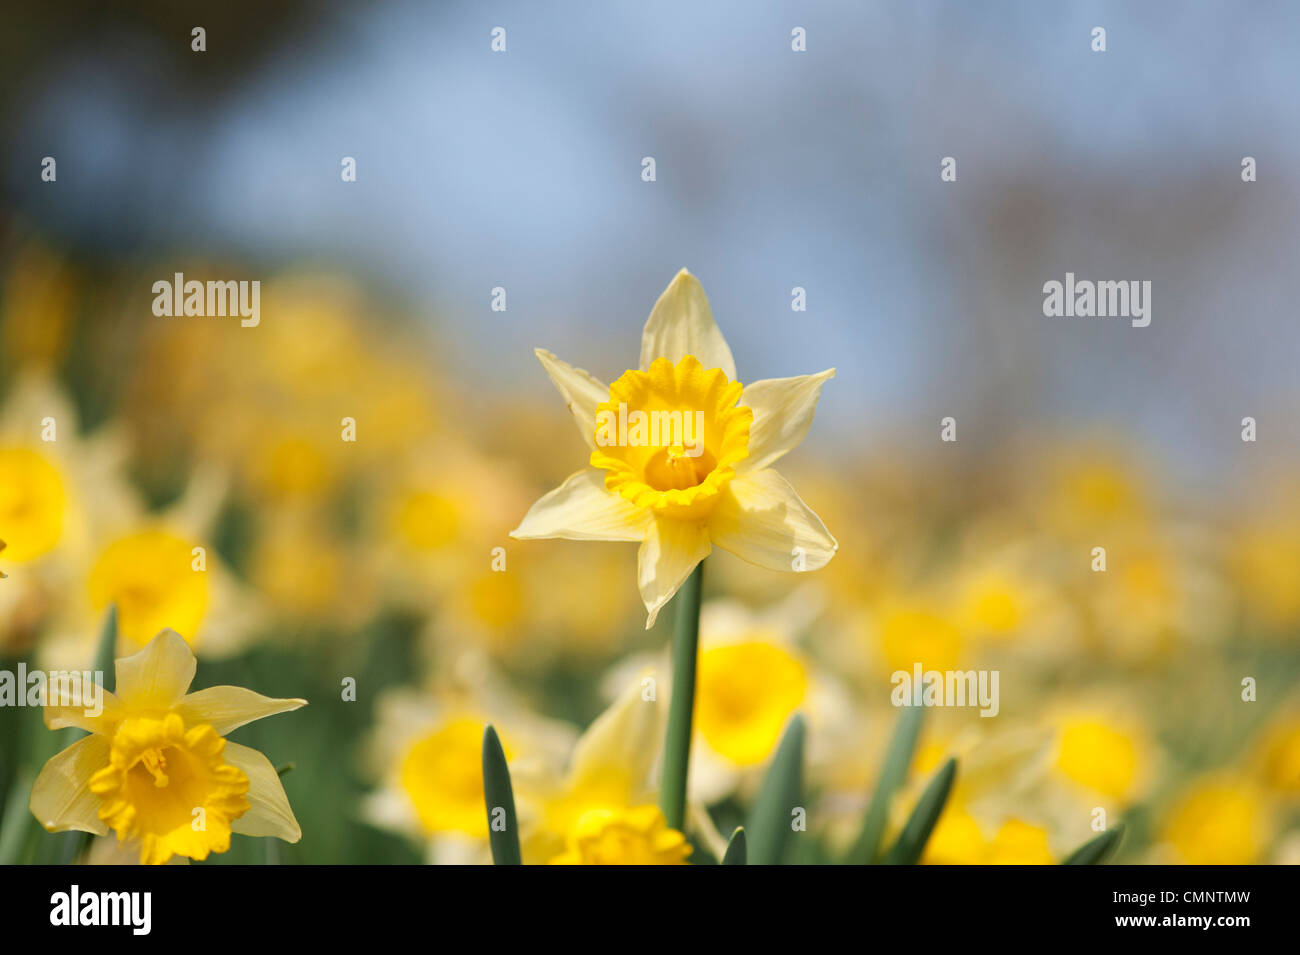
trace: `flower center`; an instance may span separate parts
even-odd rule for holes
[[[187,729],[180,715],[170,713],[160,718],[135,717],[122,721],[112,736],[109,765],[94,773],[88,784],[91,791],[102,798],[98,816],[116,832],[120,842],[132,837],[141,840],[141,862],[160,865],[176,854],[202,860],[211,852],[225,852],[229,846],[232,821],[250,809],[247,794],[250,783],[246,774],[223,759],[226,742],[210,725],[202,724]]]
[[[618,865],[665,865],[684,864],[692,850],[682,833],[668,827],[662,812],[656,806],[648,805],[624,809],[594,809],[584,813],[579,821],[568,851],[551,860],[553,864]]]
[[[208,595],[206,573],[193,569],[192,543],[163,531],[151,530],[135,533],[115,541],[106,548],[93,567],[89,579],[90,599],[98,610],[112,603],[117,604],[120,630],[122,636],[142,646],[163,629],[171,627],[192,643],[206,610]]]
[[[606,470],[605,486],[640,507],[678,519],[701,520],[707,517],[727,483],[734,477],[736,465],[748,456],[749,433],[753,416],[752,409],[738,405],[744,386],[727,378],[720,369],[705,370],[695,356],[687,355],[674,364],[666,358],[655,359],[647,372],[629,370],[611,385],[609,400],[598,405],[592,466]]]
[[[58,472],[43,456],[27,448],[0,448],[0,473],[4,476],[0,483],[0,539],[7,541],[6,559],[22,562],[34,559],[48,552],[57,544],[62,533],[66,501],[63,483]]]

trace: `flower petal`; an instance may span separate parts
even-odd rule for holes
[[[250,809],[231,823],[232,830],[245,835],[263,837],[267,836],[280,838],[294,844],[301,838],[301,830],[290,806],[279,776],[267,758],[258,750],[227,741],[223,754],[226,761],[243,771],[251,781],[247,797],[250,803]]]
[[[816,514],[805,504],[791,485],[772,468],[736,476],[729,484],[710,518],[709,535],[713,543],[752,563],[772,569],[786,571],[809,571],[818,569],[828,563],[839,545]]]
[[[98,816],[102,798],[90,791],[88,784],[91,775],[109,764],[111,744],[107,736],[91,735],[76,742],[48,760],[32,787],[29,807],[41,825],[51,832],[78,830],[103,835],[108,832],[108,827]]]
[[[518,539],[561,538],[575,540],[622,541],[640,541],[645,538],[650,519],[647,512],[637,507],[619,495],[605,489],[602,473],[592,468],[572,474],[564,483],[535,502],[517,528],[509,536]]]
[[[650,532],[646,535],[638,554],[638,582],[643,601],[648,613],[646,629],[652,627],[659,611],[672,597],[698,563],[708,556],[711,548],[708,532],[700,525],[690,522],[657,517]]]
[[[655,358],[664,357],[675,363],[688,353],[697,357],[705,369],[720,368],[729,379],[735,380],[735,364],[729,347],[713,318],[707,298],[698,280],[683,268],[658,299],[644,327],[640,363],[641,371],[647,371]]]
[[[663,738],[662,711],[656,696],[648,701],[643,697],[641,684],[638,678],[589,727],[575,744],[570,775],[571,787],[576,790],[591,789],[599,791],[609,800],[621,795],[626,800],[625,805],[634,805],[654,792],[652,772]]]
[[[551,380],[566,402],[584,440],[592,450],[596,449],[595,437],[597,405],[609,399],[609,387],[584,370],[574,368],[544,349],[536,348],[535,353]]]
[[[126,707],[168,709],[185,695],[195,675],[196,660],[189,646],[180,634],[170,629],[164,629],[143,649],[131,656],[116,660],[115,668],[116,676],[115,693]]]
[[[101,687],[97,691],[101,696],[98,714],[89,714],[83,697],[79,698],[75,693],[69,694],[67,684],[62,684],[57,688],[51,683],[48,702],[44,709],[44,721],[47,728],[56,730],[73,727],[104,735],[111,735],[113,725],[121,717],[121,703],[115,694]]]
[[[754,416],[749,435],[749,457],[738,465],[738,471],[756,471],[769,467],[803,440],[811,425],[823,384],[835,376],[836,370],[832,368],[818,374],[756,381],[745,386],[740,403],[753,408]]]
[[[203,723],[210,724],[218,735],[224,736],[236,728],[256,720],[283,712],[294,710],[306,705],[307,700],[292,698],[280,699],[270,698],[242,687],[232,686],[214,686],[187,695],[172,709],[184,719],[187,726]]]

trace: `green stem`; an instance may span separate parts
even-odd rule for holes
[[[703,564],[701,560],[676,594],[677,614],[676,629],[672,644],[672,693],[665,742],[660,804],[668,825],[680,831],[684,830],[687,796],[687,786],[695,690]]]

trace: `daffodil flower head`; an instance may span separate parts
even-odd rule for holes
[[[195,659],[184,638],[166,629],[138,653],[116,661],[116,693],[105,692],[97,714],[63,696],[50,701],[44,711],[48,728],[78,727],[91,733],[48,761],[33,786],[29,808],[48,831],[80,830],[103,836],[114,830],[120,843],[137,847],[142,864],[163,864],[176,855],[199,860],[228,849],[232,832],[297,841],[302,836],[276,771],[261,752],[226,740],[223,735],[249,722],[306,705],[302,699],[272,699],[240,687],[218,686],[188,694],[196,669]]]
[[[536,354],[568,405],[591,452],[589,468],[578,472],[534,504],[512,536],[519,539],[555,538],[640,542],[638,583],[650,626],[690,573],[715,544],[754,564],[781,571],[810,571],[826,565],[838,546],[819,518],[771,465],[801,442],[809,429],[822,386],[836,372],[744,383],[738,382],[732,353],[714,321],[707,298],[695,277],[682,269],[656,303],[643,330],[640,367],[623,373],[610,387],[539,348]]]

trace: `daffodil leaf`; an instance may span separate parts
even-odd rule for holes
[[[115,604],[110,604],[105,617],[93,664],[95,673],[103,675],[103,688],[111,692],[116,688],[109,683],[115,683],[115,663],[118,634],[118,612]]]
[[[747,864],[760,865],[780,864],[792,826],[793,813],[798,807],[802,785],[802,771],[805,725],[801,715],[796,714],[788,724],[753,807],[746,833],[747,849]]]
[[[1118,846],[1122,838],[1124,827],[1121,823],[1081,845],[1063,861],[1063,865],[1095,865],[1102,864],[1106,858],[1112,854]]]
[[[887,853],[884,860],[885,864],[898,865],[913,865],[919,861],[925,846],[941,814],[954,782],[957,769],[957,760],[951,757],[928,783],[893,847]]]
[[[736,827],[729,841],[721,862],[724,865],[747,865],[747,845],[744,827]]]
[[[503,749],[495,729],[489,724],[483,734],[482,761],[485,799],[488,822],[490,848],[494,865],[521,865],[521,854],[512,786],[509,771]]]
[[[905,708],[897,723],[859,834],[845,860],[847,864],[870,864],[876,862],[880,843],[887,819],[889,806],[894,794],[905,782],[912,760],[924,716],[924,707],[910,706]]]

